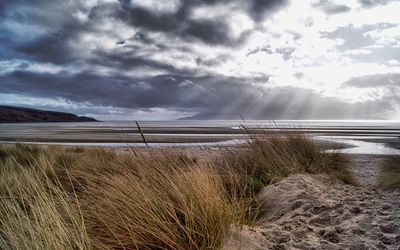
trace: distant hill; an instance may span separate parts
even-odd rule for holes
[[[0,123],[13,123],[36,122],[93,122],[98,120],[88,117],[82,116],[78,116],[74,114],[66,113],[62,112],[48,111],[27,108],[8,106],[4,106],[0,105]]]

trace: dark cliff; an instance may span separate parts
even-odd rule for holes
[[[35,109],[0,105],[0,123],[12,123],[35,122],[93,122],[97,120],[89,117],[82,116],[78,116],[73,114],[61,112],[39,110]]]

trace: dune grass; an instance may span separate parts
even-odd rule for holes
[[[378,177],[378,185],[380,188],[387,189],[393,189],[400,188],[400,156],[390,156],[385,159],[382,163],[380,173]]]
[[[326,174],[347,184],[357,185],[348,169],[350,161],[346,155],[335,152],[326,153],[323,147],[316,144],[310,136],[298,133],[264,134],[261,136],[250,133],[253,137],[242,148],[226,151],[224,157],[227,165],[242,176],[243,181],[247,183],[248,193],[252,194],[257,193],[266,186],[277,182],[293,174],[303,173],[314,174]]]
[[[220,249],[228,238],[232,228],[243,223],[243,210],[247,206],[239,196],[233,197],[226,190],[221,177],[214,167],[203,165],[184,155],[172,155],[162,154],[150,156],[117,155],[109,151],[98,149],[79,150],[50,147],[43,148],[18,145],[0,148],[1,155],[0,218],[0,249],[183,249]]]
[[[51,181],[49,177],[51,171],[50,166],[53,160],[49,152],[36,147],[30,147],[19,144],[15,146],[0,149],[1,154],[0,165],[0,249],[90,249],[91,245],[86,230],[76,197],[70,194],[59,185],[55,184],[56,180]]]
[[[346,182],[352,181],[347,170],[348,159],[342,155],[324,153],[310,138],[300,135],[286,135],[278,137],[253,138],[244,146],[229,150],[222,150],[222,157],[216,161],[202,161],[184,154],[167,151],[126,154],[118,155],[111,151],[100,149],[45,147],[26,146],[22,144],[0,147],[0,249],[221,249],[227,242],[233,229],[240,229],[241,225],[254,223],[258,213],[256,195],[265,186],[278,181],[291,174],[300,173],[325,173]]]

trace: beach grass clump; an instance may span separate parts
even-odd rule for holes
[[[0,148],[2,159],[0,163],[0,249],[91,249],[91,244],[84,223],[80,209],[79,202],[74,195],[61,188],[61,185],[55,184],[55,180],[47,174],[53,166],[51,150],[47,151],[37,147],[31,147],[18,144],[14,146]]]
[[[20,143],[17,143],[13,146],[4,146],[0,147],[0,162],[3,163],[9,158],[13,158],[17,162],[25,166],[29,165],[33,165],[36,159],[37,158],[42,154],[42,150],[39,147],[35,146],[31,147]]]
[[[42,147],[19,144],[0,147],[0,249],[221,249],[226,244],[234,229],[240,229],[242,225],[254,223],[260,214],[256,196],[263,187],[275,183],[292,174],[301,173],[319,174],[324,173],[348,183],[352,182],[351,176],[347,169],[348,158],[338,153],[327,153],[308,136],[292,133],[271,136],[253,134],[248,142],[232,149],[223,151],[223,159],[206,161],[170,150],[144,150],[121,154],[105,149]]]
[[[153,155],[124,156],[118,157],[111,162],[101,161],[93,157],[84,161],[85,167],[77,172],[71,172],[73,176],[79,176],[82,180],[83,189],[78,192],[82,202],[82,208],[88,232],[93,243],[97,248],[104,249],[110,248],[145,249],[218,249],[223,245],[231,232],[231,226],[237,225],[241,223],[245,206],[238,200],[229,199],[228,194],[218,173],[212,166],[200,164],[192,158],[179,154],[151,154]],[[92,171],[93,166],[97,166],[96,171]]]
[[[228,200],[221,180],[214,169],[197,166],[189,168],[179,168],[167,171],[158,165],[148,165],[152,170],[139,169],[136,173],[128,171],[104,178],[100,189],[97,182],[89,183],[85,197],[85,209],[91,212],[84,213],[90,235],[95,245],[100,248],[157,249],[217,249],[221,247],[230,232],[230,227],[239,222],[241,211]]]
[[[247,190],[250,194],[256,194],[265,186],[278,182],[283,179],[292,174],[304,173],[313,174],[325,174],[349,184],[355,184],[355,183],[348,169],[349,161],[348,157],[337,152],[327,153],[322,146],[316,144],[312,138],[307,135],[298,133],[282,133],[270,135],[266,134],[258,135],[251,134],[251,139],[245,143],[242,147],[226,151],[224,157],[226,164],[232,168],[241,175],[243,180],[246,184]]]
[[[389,156],[385,159],[383,161],[381,167],[380,173],[378,177],[378,185],[380,188],[387,189],[393,189],[400,188],[400,156],[396,155],[398,156]]]
[[[244,213],[248,204],[238,195],[234,195],[227,190],[222,177],[216,168],[181,154],[155,154],[117,155],[110,151],[99,149],[74,150],[55,147],[30,147],[19,144],[14,146],[2,147],[0,167],[1,175],[0,199],[0,249],[219,249],[225,244],[233,228],[239,228],[244,220]]]

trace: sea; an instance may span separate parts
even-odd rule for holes
[[[172,121],[120,121],[88,122],[34,123],[0,124],[0,144],[6,144],[20,142],[31,144],[49,144],[73,146],[118,147],[212,147],[234,145],[242,143],[246,140],[247,130],[266,131],[303,131],[316,139],[352,145],[340,150],[344,153],[359,154],[400,154],[399,148],[400,144],[400,121],[392,120],[244,120],[176,120]]]

